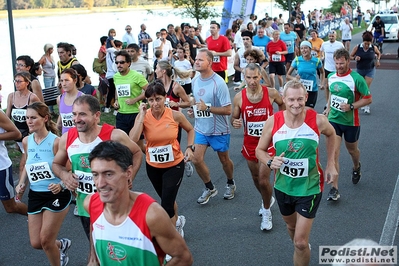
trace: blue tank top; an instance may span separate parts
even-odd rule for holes
[[[27,159],[25,167],[30,184],[31,190],[39,192],[49,192],[48,185],[51,183],[59,184],[61,180],[57,177],[56,177],[52,171],[52,166],[53,160],[55,156],[53,150],[54,142],[57,136],[50,131],[47,136],[38,144],[35,142],[34,137],[35,133],[31,134],[28,138],[28,142]]]
[[[374,63],[375,55],[374,46],[372,45],[371,44],[366,52],[364,49],[363,44],[359,44],[357,48],[357,50],[355,56],[359,56],[361,60],[357,61],[356,62],[356,67],[357,69],[366,70],[370,70],[374,68]]]

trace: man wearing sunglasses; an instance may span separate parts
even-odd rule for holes
[[[130,70],[131,58],[128,52],[122,50],[115,53],[116,57],[115,62],[118,71],[113,78],[116,90],[114,108],[119,109],[116,118],[116,128],[123,130],[128,134],[134,125],[135,119],[139,111],[139,106],[141,102],[145,97],[144,92],[148,85],[147,81],[139,72]],[[144,153],[143,137],[142,135],[138,144]]]
[[[122,41],[126,47],[130,44],[135,43],[137,43],[135,38],[131,32],[132,31],[132,27],[129,25],[128,24],[125,28],[126,32],[122,38]]]

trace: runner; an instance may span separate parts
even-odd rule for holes
[[[352,183],[357,184],[361,177],[360,152],[358,148],[358,141],[360,133],[360,123],[358,109],[371,103],[372,98],[366,82],[363,77],[350,69],[350,57],[349,53],[346,49],[342,48],[334,52],[334,57],[337,73],[332,73],[328,76],[329,92],[329,99],[327,108],[325,113],[336,132],[335,159],[336,168],[339,174],[339,158],[342,139],[342,135],[345,140],[345,146],[349,153],[353,162]],[[338,178],[336,178],[329,192],[327,200],[338,200],[340,196],[338,189]]]
[[[71,241],[66,238],[56,239],[62,224],[69,210],[69,206],[72,196],[70,191],[65,189],[60,179],[52,173],[52,163],[55,155],[58,149],[59,139],[57,135],[58,131],[56,124],[52,121],[48,106],[41,102],[35,102],[27,107],[26,114],[27,123],[31,134],[22,140],[24,148],[27,152],[23,156],[27,157],[24,169],[20,174],[19,184],[17,186],[17,193],[25,189],[26,178],[29,179],[30,186],[28,206],[28,221],[30,242],[33,248],[38,249],[43,249],[51,265],[59,265],[63,266],[68,264],[69,258],[67,252],[71,245]]]
[[[91,216],[90,222],[91,234],[96,254],[92,265],[120,265],[124,266],[137,265],[141,266],[154,265],[163,265],[165,253],[170,254],[172,258],[168,264],[186,266],[192,265],[193,261],[190,251],[182,238],[173,227],[166,212],[154,199],[143,193],[130,191],[125,184],[135,173],[131,151],[125,146],[113,141],[104,141],[92,150],[88,158],[93,174],[94,182],[99,192],[88,196],[84,202],[84,206]],[[129,231],[129,237],[118,237],[125,234]]]
[[[326,138],[327,154],[326,179],[330,184],[337,176],[334,161],[334,151],[335,139],[334,130],[326,118],[312,109],[304,107],[307,99],[307,91],[300,82],[293,80],[286,83],[283,93],[283,100],[287,109],[279,112],[268,119],[265,124],[256,151],[256,155],[260,162],[275,171],[275,182],[274,187],[275,195],[289,234],[294,245],[293,265],[310,265],[310,251],[309,238],[313,222],[321,199],[324,183],[323,172],[320,165],[318,147],[320,134],[324,134]],[[274,159],[269,155],[268,150],[272,143],[276,150]]]
[[[233,113],[231,119],[231,124],[235,129],[244,128],[244,139],[241,152],[247,161],[247,164],[252,176],[253,181],[262,198],[262,204],[258,214],[262,215],[261,230],[272,230],[272,216],[270,208],[274,201],[272,197],[272,188],[270,184],[270,168],[259,163],[255,155],[255,150],[262,132],[263,126],[265,122],[273,113],[273,102],[277,103],[280,111],[284,109],[284,105],[280,95],[274,88],[268,88],[260,84],[261,74],[261,66],[250,62],[245,69],[244,75],[246,83],[246,88],[234,97]],[[274,156],[273,147],[270,147],[270,155]]]
[[[89,240],[90,228],[89,214],[83,209],[83,201],[86,196],[95,192],[96,188],[93,182],[91,170],[87,158],[91,150],[101,142],[107,140],[112,140],[117,141],[129,147],[133,154],[133,174],[130,181],[132,181],[141,165],[142,155],[138,146],[133,142],[129,138],[123,131],[116,129],[112,126],[107,124],[99,125],[101,112],[100,111],[100,105],[98,99],[90,95],[83,95],[75,99],[73,106],[73,121],[76,126],[62,136],[59,143],[59,148],[53,162],[53,171],[55,175],[61,178],[67,189],[71,191],[77,191],[76,204],[78,208],[78,214],[87,237]],[[95,256],[92,249],[89,258],[89,263]],[[71,171],[65,167],[68,160],[71,164]]]

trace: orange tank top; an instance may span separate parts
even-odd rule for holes
[[[173,117],[173,111],[169,108],[165,108],[165,111],[160,120],[154,118],[150,110],[148,110],[145,116],[143,127],[143,131],[146,142],[146,162],[153,167],[162,168],[166,168],[174,166],[180,163],[184,159],[184,155],[180,149],[180,145],[177,139],[178,133],[178,124]]]

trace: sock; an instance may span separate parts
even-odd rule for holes
[[[207,182],[209,183],[205,183],[206,188],[210,189],[208,190],[213,190],[214,189],[214,185],[213,185],[212,181]]]
[[[234,179],[227,179],[227,184],[234,185]]]

